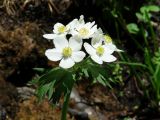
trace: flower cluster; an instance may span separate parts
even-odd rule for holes
[[[85,52],[81,50],[81,49],[83,45],[86,51],[90,56],[92,60],[99,64],[103,64],[103,62],[112,62],[116,60],[116,58],[111,54],[115,51],[120,51],[112,42],[112,40],[110,36],[104,34],[101,28],[97,28],[97,25],[93,22],[89,22],[85,23],[83,15],[81,15],[79,19],[75,19],[70,22],[69,24],[65,25],[64,25],[60,23],[56,23],[54,26],[53,33],[51,34],[44,34],[43,36],[44,38],[53,40],[53,41],[55,48],[46,50],[45,54],[49,60],[54,61],[58,61],[60,60],[59,66],[66,69],[73,67],[75,63],[80,62],[85,58],[86,54]],[[85,39],[90,39],[92,43],[87,42],[83,43],[84,38]],[[67,35],[71,36],[69,39]]]

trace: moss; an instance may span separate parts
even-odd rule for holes
[[[11,81],[14,82],[13,79],[15,79],[15,81],[22,79],[21,81],[25,83],[28,80],[30,80],[34,73],[33,72],[32,68],[37,66],[40,65],[47,65],[47,62],[44,55],[45,48],[49,46],[48,45],[47,41],[43,40],[41,30],[36,23],[32,23],[27,22],[22,25],[24,26],[17,26],[12,30],[6,30],[1,28],[0,33],[0,45],[1,43],[0,50],[0,71],[1,75],[0,76],[2,76],[6,79],[11,78]],[[14,74],[19,77],[14,78],[13,75]]]

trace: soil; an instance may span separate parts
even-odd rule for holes
[[[43,5],[39,3],[29,2],[25,4],[17,3],[21,9],[12,13],[12,12],[7,11],[6,6],[0,6],[0,120],[60,120],[61,110],[60,108],[61,104],[55,108],[51,107],[51,103],[46,98],[43,102],[39,103],[34,93],[36,86],[28,86],[27,83],[29,81],[35,76],[35,71],[32,69],[36,67],[41,67],[48,68],[53,67],[57,65],[57,63],[48,62],[47,58],[44,55],[45,50],[52,47],[52,42],[45,40],[42,36],[43,34],[48,33],[52,31],[52,27],[56,21],[61,21],[66,22],[72,17],[65,12],[69,7],[72,3],[71,0],[64,0],[60,3],[55,3],[56,7],[55,9],[54,5],[48,7],[46,3]],[[157,113],[153,112],[148,108],[146,104],[143,100],[143,93],[138,86],[136,79],[135,80],[134,76],[130,78],[124,78],[124,84],[122,85],[115,86],[113,90],[98,84],[92,85],[91,86],[89,80],[84,79],[76,84],[75,88],[77,96],[80,96],[80,100],[78,103],[74,97],[70,101],[67,119],[68,120],[121,120],[125,119],[134,120],[160,119]],[[22,90],[25,86],[27,89]],[[49,8],[46,11],[45,7]],[[2,0],[1,0],[0,4],[2,5]],[[39,10],[37,13],[37,8]],[[43,13],[47,12],[47,14]],[[144,106],[146,105],[146,109]]]

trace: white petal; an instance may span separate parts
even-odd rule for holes
[[[72,54],[72,58],[75,62],[79,62],[82,61],[85,56],[85,53],[82,51],[77,51],[79,52],[75,52]]]
[[[65,36],[57,36],[54,40],[53,42],[55,46],[55,48],[61,50],[65,47],[68,47],[68,41]]]
[[[106,55],[107,54],[112,54],[115,50],[116,49],[112,46],[108,45],[104,45]]]
[[[97,31],[97,33],[103,35],[104,34],[101,28],[98,28]]]
[[[94,37],[100,38],[98,39],[103,39],[103,34],[104,34],[101,28],[99,28],[96,30],[95,31],[92,35],[92,39]]]
[[[76,63],[70,58],[63,58],[60,62],[59,66],[66,69],[69,68],[70,68]]]
[[[94,22],[90,23],[92,22],[88,22],[84,25],[88,28],[90,28],[96,23]]]
[[[121,52],[125,52],[123,50],[116,48],[116,50],[114,51]]]
[[[101,58],[97,55],[92,55],[91,58],[92,60],[99,64],[102,64],[103,62]]]
[[[64,26],[66,27],[66,31],[69,31],[70,27],[69,25]]]
[[[64,25],[60,23],[56,23],[54,26],[54,28],[53,32],[57,34],[59,33],[58,29],[60,26],[64,26]]]
[[[74,19],[67,25],[74,27],[76,27],[74,26],[78,23],[78,19]]]
[[[47,39],[54,39],[56,37],[55,34],[44,34],[43,37]]]
[[[50,49],[46,50],[45,54],[49,60],[54,61],[60,61],[58,60],[62,59],[62,54],[56,49]]]
[[[92,34],[97,32],[97,25],[94,25],[90,30]]]
[[[112,50],[115,51],[119,52],[123,52],[123,50],[118,49],[113,43],[109,43],[105,45],[107,46],[105,47],[107,47]]]
[[[112,43],[108,44],[108,46],[111,50],[115,51],[116,50],[116,46]]]
[[[69,40],[69,47],[71,47],[73,51],[79,51],[81,49],[83,41],[82,43],[82,39],[77,38],[79,37],[73,36],[75,37],[71,37]]]
[[[85,50],[86,50],[88,54],[93,55],[97,54],[96,53],[96,50],[89,44],[88,43],[84,43]]]
[[[73,36],[76,34],[78,33],[76,31],[75,33],[75,29],[79,24],[78,19],[75,19],[71,21],[67,26],[69,26],[69,30],[70,28],[69,33],[70,34]]]
[[[104,62],[112,62],[116,61],[117,58],[112,55],[108,54],[105,54],[101,57]]]
[[[78,36],[78,32],[74,29],[72,30],[70,30],[69,34],[71,34],[73,36]]]

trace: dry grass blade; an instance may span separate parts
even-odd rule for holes
[[[3,7],[5,7],[7,14],[12,15],[16,15],[16,14],[18,10],[18,6],[16,5],[16,1],[14,0],[4,0],[3,3]]]
[[[70,5],[71,5],[72,1],[73,0],[59,0],[61,1],[53,0],[3,0],[3,5],[0,7],[3,8],[1,7],[5,8],[5,9],[7,13],[7,14],[12,15],[18,15],[19,12],[23,10],[24,12],[26,8],[31,4],[35,6],[36,7],[41,6],[41,7],[47,4],[48,5],[46,9],[49,9],[50,12],[56,14],[60,14],[66,10],[67,10]]]
[[[59,10],[54,3],[53,0],[48,0],[48,6],[51,13],[53,13],[54,10],[57,14],[60,14],[60,11]]]

